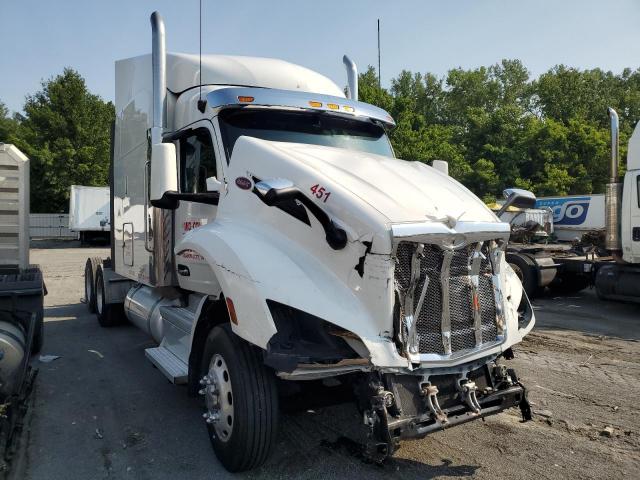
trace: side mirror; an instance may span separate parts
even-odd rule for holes
[[[177,158],[175,145],[172,143],[162,143],[160,144],[152,144],[151,149],[150,198],[151,205],[161,208],[170,209],[175,209],[177,205],[175,199],[170,198],[170,194],[177,193],[178,189]]]
[[[438,171],[446,175],[450,175],[449,174],[448,162],[443,160],[433,160],[432,163],[432,167]]]
[[[330,247],[335,250],[343,249],[347,245],[348,239],[345,230],[337,226],[331,219],[325,211],[312,200],[302,193],[290,180],[279,178],[262,180],[256,183],[253,192],[257,196],[269,207],[277,206],[284,201],[294,199],[303,204],[312,215],[320,222],[325,232],[325,238]]]
[[[255,193],[269,206],[277,205],[279,202],[294,198],[298,195],[299,191],[290,180],[278,178],[261,181],[255,184]]]
[[[222,190],[223,186],[222,182],[221,182],[214,176],[206,178],[206,184],[207,192],[219,192]]]
[[[536,195],[527,190],[515,188],[504,189],[503,194],[506,199],[505,202],[497,213],[498,218],[511,206],[519,208],[534,208],[536,201]]]

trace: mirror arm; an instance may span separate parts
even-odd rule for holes
[[[189,201],[194,203],[198,203],[210,205],[218,205],[220,196],[219,192],[197,193],[188,193],[166,192],[161,199],[151,201],[152,206],[164,209],[175,210],[178,206],[180,200]]]
[[[511,195],[505,202],[500,209],[496,214],[497,218],[501,218],[501,216],[511,205],[515,199],[516,197],[515,195]]]
[[[330,218],[326,212],[304,194],[297,188],[293,186],[281,189],[270,189],[264,195],[255,187],[252,192],[257,195],[267,206],[274,206],[287,200],[294,199],[299,201],[312,213],[322,226],[325,232],[325,237],[327,242],[332,249],[337,250],[343,249],[347,243],[347,237],[346,232],[335,224]]]

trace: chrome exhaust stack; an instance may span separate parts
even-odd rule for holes
[[[622,245],[620,233],[620,220],[622,200],[622,183],[619,182],[618,164],[619,150],[619,118],[617,112],[612,108],[608,108],[608,113],[610,118],[611,132],[611,144],[610,177],[609,182],[606,186],[605,199],[605,223],[606,229],[605,248],[615,256],[620,253],[622,249]]]
[[[354,100],[358,100],[358,73],[356,64],[346,55],[343,55],[343,62],[347,70],[348,87],[347,98]]]
[[[162,143],[162,136],[165,125],[166,109],[166,58],[165,27],[164,22],[159,12],[155,11],[150,18],[152,30],[152,76],[153,88],[152,92],[153,106],[153,113],[151,133],[151,140],[152,144],[157,144]]]

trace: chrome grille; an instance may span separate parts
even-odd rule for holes
[[[493,342],[497,340],[496,310],[492,267],[489,258],[489,241],[480,244],[476,243],[451,251],[448,272],[443,276],[443,262],[448,263],[445,259],[445,250],[436,245],[415,243],[403,241],[398,244],[396,254],[395,280],[404,308],[401,308],[401,314],[405,320],[412,314],[415,321],[415,328],[418,352],[444,355],[474,348],[480,344]],[[473,281],[475,273],[478,284],[476,288],[478,311],[474,316]],[[412,285],[412,262],[416,262],[415,255],[419,266],[419,274]],[[419,305],[419,299],[427,278],[428,282],[422,305]],[[474,258],[480,256],[477,264],[473,272]],[[443,307],[443,300],[448,302],[448,309]],[[448,321],[443,322],[448,312]],[[403,303],[409,297],[409,303]]]

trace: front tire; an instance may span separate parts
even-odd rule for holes
[[[279,415],[277,390],[274,373],[264,366],[259,351],[235,335],[228,324],[212,328],[207,338],[201,364],[202,379],[200,392],[205,398],[205,418],[212,446],[217,457],[226,469],[231,472],[240,472],[258,467],[267,459],[275,442]]]

